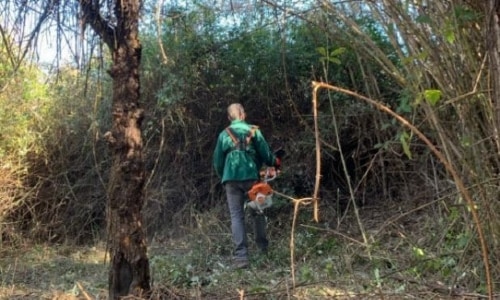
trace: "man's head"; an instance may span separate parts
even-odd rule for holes
[[[234,103],[230,105],[229,104],[227,111],[228,113],[228,117],[230,121],[237,120],[245,120],[246,115],[244,109],[242,105],[238,103]]]

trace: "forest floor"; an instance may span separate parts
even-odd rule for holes
[[[249,269],[237,270],[232,268],[230,256],[232,245],[224,210],[191,215],[192,225],[188,227],[176,228],[163,235],[157,235],[150,240],[149,253],[153,291],[152,299],[480,299],[485,297],[479,294],[467,291],[445,267],[421,264],[421,260],[432,261],[425,247],[425,232],[432,229],[436,220],[432,212],[407,214],[398,211],[397,207],[362,207],[359,212],[359,223],[354,213],[337,216],[331,211],[321,210],[324,221],[312,222],[312,208],[302,209],[296,216],[296,226],[292,228],[293,210],[269,216],[269,236],[273,246],[267,256],[255,255],[251,257]],[[16,247],[5,247],[1,249],[0,268],[0,299],[107,299],[107,280],[109,261],[103,242],[88,246],[60,245],[35,245],[27,243],[17,243]],[[250,250],[255,252],[255,245],[250,241]]]

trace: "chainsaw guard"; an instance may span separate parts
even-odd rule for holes
[[[250,200],[248,204],[249,207],[258,211],[262,212],[266,208],[272,206],[272,199],[273,191],[269,184],[265,182],[258,182],[252,186],[252,188],[248,191],[248,195]]]
[[[265,196],[263,195],[261,196],[259,196],[258,200],[253,201],[249,201],[247,205],[249,207],[260,212],[261,212],[265,209],[271,207],[273,202],[272,199],[272,195]]]

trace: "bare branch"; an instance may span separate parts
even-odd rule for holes
[[[100,15],[99,10],[99,6],[94,1],[90,0],[79,0],[82,11],[82,26],[88,25],[92,27],[93,30],[99,34],[110,49],[114,49],[114,43],[115,29]]]

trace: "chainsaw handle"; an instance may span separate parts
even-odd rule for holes
[[[268,167],[265,169],[260,171],[260,177],[264,179],[263,180],[264,182],[268,182],[273,180],[276,178],[280,171],[278,170],[274,167]]]

